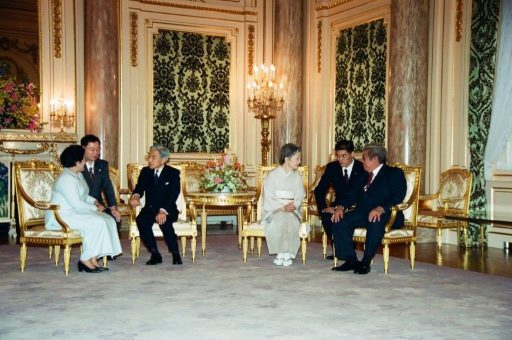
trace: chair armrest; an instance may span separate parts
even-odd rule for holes
[[[60,208],[59,205],[55,204],[50,203],[52,202],[42,201],[35,201],[33,206],[38,209],[43,210],[53,210],[55,211],[59,209]]]
[[[119,194],[122,195],[129,195],[132,193],[128,190],[130,189],[123,188],[121,189],[119,189]]]
[[[194,202],[190,202],[188,205],[189,217],[192,225],[197,225],[197,211]]]
[[[451,204],[462,202],[464,201],[465,197],[461,196],[456,196],[458,197],[452,197],[444,199],[443,198],[444,211],[447,212],[452,209],[448,206]],[[458,210],[460,209],[455,209]]]
[[[396,219],[397,212],[399,211],[403,211],[409,208],[411,206],[408,204],[404,203],[400,203],[400,204],[392,206],[391,208],[391,212],[390,217],[385,227],[385,231],[386,233],[390,231],[392,226],[394,223]]]
[[[432,204],[436,201],[435,200],[439,198],[439,193],[435,193],[437,194],[429,195],[423,195],[419,196],[418,208],[421,210],[434,210],[434,205]]]

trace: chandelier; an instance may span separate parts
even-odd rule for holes
[[[60,128],[60,132],[63,133],[65,128],[66,129],[74,127],[75,121],[74,109],[74,105],[71,100],[67,100],[63,98],[57,99],[52,99],[50,103],[50,109],[51,107],[50,116],[50,123],[52,127]]]
[[[268,153],[270,149],[271,142],[269,139],[269,130],[270,120],[275,118],[278,114],[282,112],[284,103],[283,94],[283,83],[281,82],[278,87],[275,77],[276,70],[274,65],[266,66],[267,65],[254,66],[253,72],[254,76],[253,81],[248,84],[248,98],[247,102],[249,111],[253,113],[255,118],[261,120],[262,129],[261,132],[262,137],[261,141],[262,149],[262,165],[268,165]]]

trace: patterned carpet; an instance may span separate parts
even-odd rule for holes
[[[311,242],[307,264],[296,263],[290,268],[275,267],[268,255],[249,258],[248,263],[243,263],[241,251],[237,249],[235,236],[211,236],[207,239],[207,257],[198,256],[195,264],[191,263],[190,256],[184,257],[184,266],[172,266],[170,255],[164,254],[164,263],[157,266],[146,266],[147,253],[142,249],[140,260],[132,265],[129,256],[129,241],[123,240],[125,255],[109,263],[110,272],[98,274],[77,273],[78,248],[73,250],[70,275],[65,277],[61,265],[56,268],[48,258],[46,248],[29,248],[26,273],[19,272],[18,245],[0,245],[0,339],[153,339],[157,338],[188,339],[262,339],[393,338],[431,339],[436,338],[499,339],[510,338],[512,323],[512,283],[511,279],[419,263],[412,273],[404,259],[391,258],[389,275],[384,275],[381,256],[376,258],[370,274],[365,276],[330,271],[331,263],[322,259],[320,245]]]

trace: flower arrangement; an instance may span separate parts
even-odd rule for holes
[[[24,81],[18,81],[12,77],[8,77],[8,64],[0,64],[0,129],[12,128],[17,129],[28,129],[34,132],[43,126],[39,121],[38,107],[36,100],[37,91],[36,86],[32,83]]]
[[[229,154],[223,152],[218,159],[206,161],[206,170],[202,178],[201,185],[200,185],[203,190],[213,192],[235,192],[247,190],[247,185],[243,177],[242,165],[238,162]]]

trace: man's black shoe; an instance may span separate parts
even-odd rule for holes
[[[327,255],[326,258],[326,260],[334,260],[334,256],[332,255]]]
[[[180,255],[179,252],[172,252],[172,264],[175,265],[182,265],[182,263],[183,263]]]
[[[370,264],[363,262],[358,262],[354,270],[354,273],[359,274],[368,274],[371,270]]]
[[[346,261],[345,263],[337,267],[333,267],[332,270],[335,271],[350,271],[354,270],[356,266],[356,262],[352,261]]]
[[[154,265],[162,263],[162,258],[160,254],[152,254],[150,260],[149,259],[146,263],[146,265]]]

